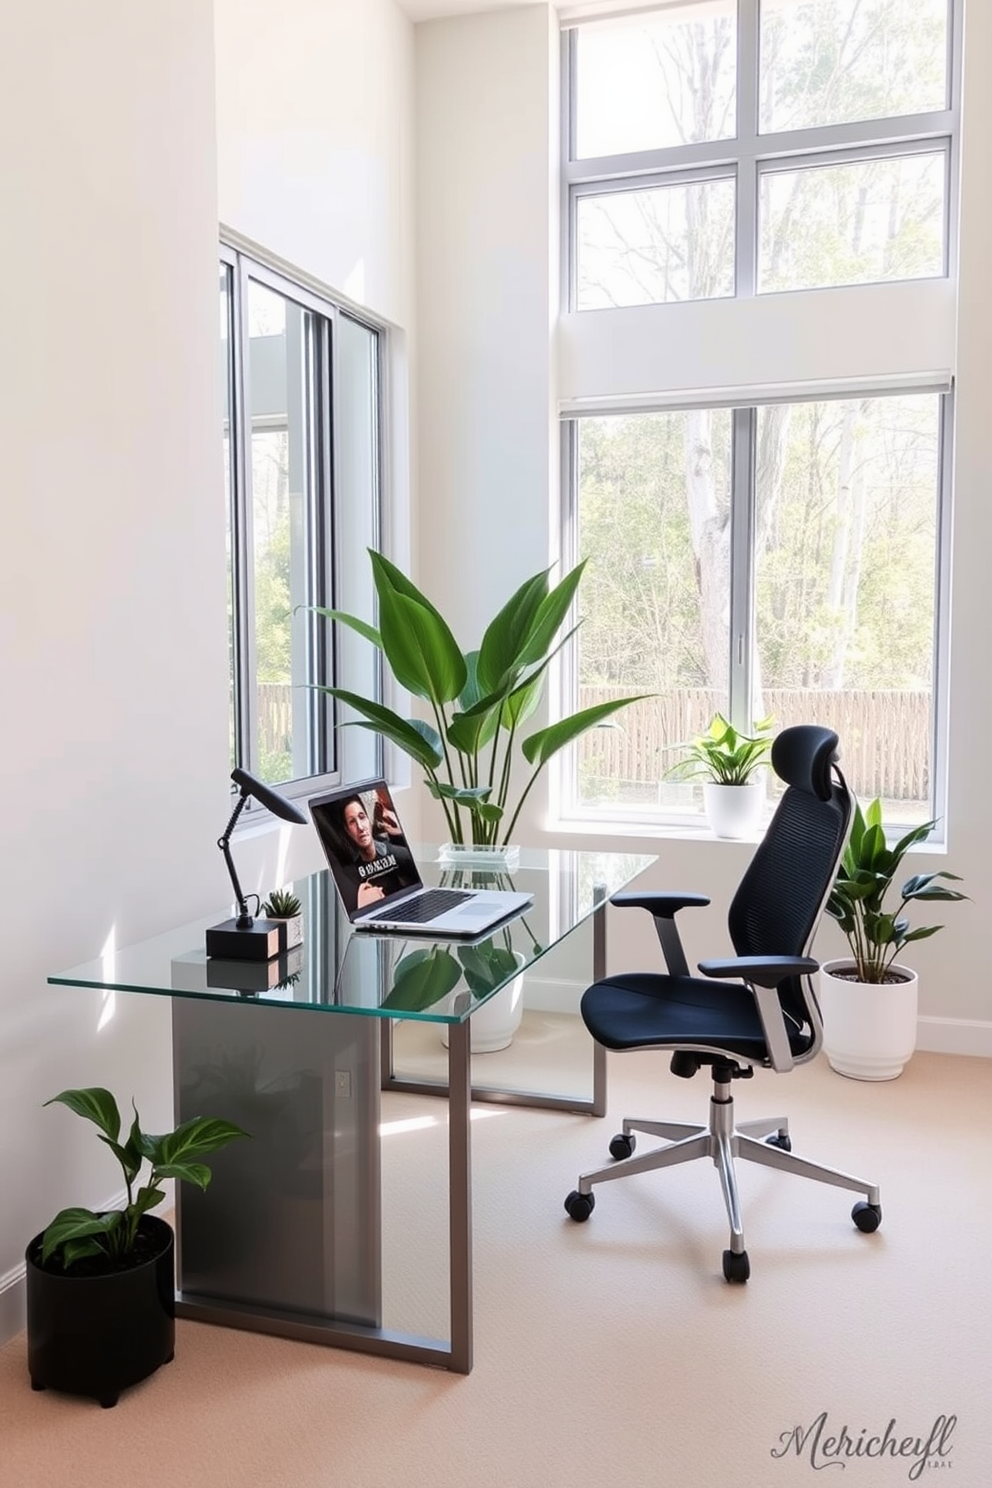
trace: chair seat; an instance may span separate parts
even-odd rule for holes
[[[767,1044],[753,998],[747,986],[704,978],[678,977],[649,973],[620,974],[593,984],[582,996],[580,1007],[582,1017],[592,1036],[609,1050],[620,1051],[653,1046],[711,1048],[759,1064],[767,1059]],[[809,1040],[799,1029],[789,1033],[795,1054],[806,1048]]]

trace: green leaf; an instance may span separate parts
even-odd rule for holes
[[[440,613],[432,603],[402,571],[380,553],[370,547],[368,551],[373,571],[373,578],[380,601],[384,593],[391,593],[409,598],[441,619]]]
[[[363,698],[344,689],[320,686],[319,690],[327,693],[346,703],[356,711],[364,715],[369,723],[356,723],[355,726],[368,727],[374,732],[382,734],[425,768],[431,770],[436,769],[443,759],[439,738],[437,747],[433,746],[427,730],[417,726],[415,722],[406,720],[392,710],[379,703]]]
[[[382,639],[379,631],[373,626],[358,617],[337,610],[311,606],[313,612],[322,617],[345,625],[370,641],[373,645],[382,650]]]
[[[942,871],[913,876],[903,886],[901,892],[903,898],[907,900],[946,901],[961,901],[969,897],[955,890],[945,888],[935,882],[938,879],[962,881],[958,875]]]
[[[427,781],[428,788],[435,799],[450,800],[473,808],[485,800],[491,793],[491,786],[471,787],[461,787],[438,781]]]
[[[239,1126],[222,1118],[196,1117],[183,1123],[172,1132],[159,1138],[159,1154],[156,1166],[161,1168],[182,1166],[190,1160],[220,1149],[235,1139],[249,1137],[248,1133]]]
[[[528,659],[528,654],[534,644],[534,635],[543,603],[548,595],[548,570],[544,570],[525,581],[504,606],[486,629],[478,656],[478,686],[486,693],[505,692],[519,676]]]
[[[75,1113],[95,1123],[114,1144],[120,1135],[121,1119],[115,1097],[102,1086],[82,1089],[68,1089],[42,1104],[46,1106],[56,1103],[62,1103]]]
[[[440,612],[406,575],[380,553],[370,549],[369,553],[380,607],[380,645],[399,683],[416,694],[438,701],[451,701],[457,697],[465,681],[466,674],[464,658]],[[407,634],[405,628],[412,624],[415,634]]]
[[[467,668],[463,655],[446,623],[433,608],[386,588],[380,595],[380,622],[383,650],[397,681],[415,695],[427,698],[439,705],[457,698],[467,679]]]
[[[202,1189],[206,1189],[211,1179],[211,1169],[205,1164],[186,1161],[176,1161],[157,1164],[154,1171],[156,1181],[172,1178],[191,1182]]]
[[[478,946],[463,946],[458,948],[457,955],[464,969],[465,979],[470,991],[477,997],[485,995],[508,980],[518,969],[517,959],[512,951],[507,948],[494,945],[490,940]]]
[[[61,1210],[46,1228],[42,1238],[42,1261],[48,1260],[53,1253],[68,1242],[113,1233],[121,1223],[121,1211],[113,1211],[109,1214],[99,1215],[80,1206]],[[97,1245],[78,1253],[91,1254],[97,1252],[104,1247]]]
[[[542,603],[531,634],[523,649],[522,660],[528,664],[533,664],[543,659],[553,644],[555,636],[563,623],[573,602],[581,578],[588,560],[584,559],[552,589]]]
[[[133,1204],[129,1207],[128,1216],[133,1226],[137,1225],[138,1220],[146,1213],[162,1202],[166,1197],[166,1191],[151,1184],[140,1188],[137,1193]],[[182,1177],[187,1175],[178,1172],[174,1174],[161,1172],[158,1176],[163,1177],[171,1176]],[[209,1170],[205,1170],[209,1179]]]
[[[461,977],[461,968],[450,951],[442,947],[433,947],[429,950],[417,950],[397,963],[391,989],[381,1005],[391,1009],[410,1012],[423,1011],[432,1006],[454,989]]]
[[[453,715],[446,731],[447,739],[456,749],[470,756],[475,756],[490,742],[497,729],[503,698],[487,695],[467,710]]]
[[[908,933],[904,937],[904,943],[921,940],[929,938],[938,932],[944,926],[930,926],[928,927],[920,927]]]
[[[529,763],[542,766],[557,752],[589,729],[621,709],[650,695],[639,695],[594,705],[557,722],[525,739],[521,746],[523,754]]]

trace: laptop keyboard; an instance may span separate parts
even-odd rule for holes
[[[424,923],[472,897],[472,893],[446,889],[433,889],[425,892],[406,905],[397,906],[364,917],[364,923],[386,920],[398,923]]]

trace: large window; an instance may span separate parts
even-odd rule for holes
[[[566,25],[563,45],[565,298],[578,344],[607,345],[586,314],[615,315],[618,331],[600,388],[588,367],[563,420],[565,558],[588,558],[579,635],[565,670],[567,708],[637,691],[655,694],[581,740],[560,791],[565,816],[691,823],[701,811],[700,787],[671,779],[678,747],[722,711],[741,729],[770,714],[778,728],[806,720],[838,729],[848,778],[861,798],[883,797],[889,822],[918,823],[942,812],[952,397],[950,374],[907,356],[893,367],[852,345],[849,362],[826,371],[804,334],[813,290],[891,305],[892,282],[945,277],[954,270],[960,7],[955,0],[688,0],[651,7],[617,4],[617,14]],[[723,375],[720,332],[744,325],[773,339],[759,365],[786,367],[782,382],[748,383],[747,359],[735,342]],[[665,339],[666,316],[675,347],[697,341],[708,350],[711,375],[679,392],[677,363],[647,353]],[[800,293],[793,320],[783,318],[781,296]],[[652,393],[644,369],[662,366],[659,393]],[[691,304],[750,298],[746,322],[735,304]]]
[[[339,679],[348,661],[334,651],[327,623],[314,615],[312,606],[334,607],[343,589],[348,602],[349,572],[358,571],[377,532],[380,476],[380,332],[333,302],[226,246],[219,267],[228,533],[228,591],[231,760],[267,781],[303,791],[341,771],[332,702],[309,684]]]
[[[886,799],[888,819],[916,823],[930,817],[934,794],[935,670],[939,614],[940,526],[949,398],[934,392],[731,408],[707,408],[583,418],[567,425],[575,555],[589,558],[574,680],[583,706],[634,691],[655,694],[580,742],[572,797],[579,809],[622,817],[647,810],[677,819],[699,811],[698,788],[665,779],[679,754],[672,746],[703,730],[716,710],[743,724],[772,714],[778,727],[814,721],[836,729],[843,740],[845,769],[859,795]]]
[[[951,0],[692,0],[685,4],[574,27],[565,33],[570,106],[565,176],[570,200],[570,306],[582,310],[944,275],[949,259],[950,154],[955,136]]]

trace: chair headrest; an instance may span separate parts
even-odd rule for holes
[[[804,791],[824,801],[830,800],[832,786],[831,765],[837,758],[839,735],[828,729],[813,725],[798,725],[780,731],[773,742],[771,753],[772,766],[778,776],[788,785]]]

